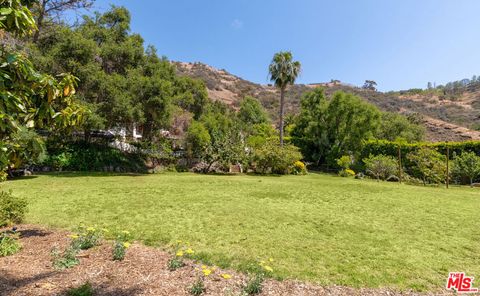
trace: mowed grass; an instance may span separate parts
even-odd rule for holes
[[[438,290],[443,288],[449,271],[464,271],[469,275],[480,276],[480,189],[458,188],[450,189],[412,186],[372,181],[350,179],[318,174],[278,177],[197,175],[188,173],[132,176],[122,175],[84,174],[68,173],[46,175],[7,182],[1,185],[5,189],[13,189],[15,195],[28,197],[30,204],[27,222],[72,229],[81,223],[117,230],[130,230],[137,239],[149,245],[166,247],[177,240],[188,241],[197,252],[197,256],[207,262],[243,270],[254,260],[272,257],[275,276],[282,278],[293,278],[329,285],[334,284],[358,287],[389,287],[397,289]]]

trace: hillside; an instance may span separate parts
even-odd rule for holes
[[[466,91],[454,100],[443,99],[436,95],[407,94],[400,92],[385,93],[361,89],[357,87],[338,82],[336,83],[323,83],[306,85],[300,84],[291,87],[287,90],[286,113],[296,113],[299,109],[300,98],[303,93],[317,86],[325,86],[326,94],[330,95],[339,90],[353,93],[361,97],[385,111],[396,112],[404,114],[419,113],[427,129],[427,139],[431,141],[447,141],[480,140],[480,132],[470,129],[480,123],[480,90],[476,89]],[[205,82],[211,99],[222,101],[234,108],[238,107],[240,100],[247,95],[256,97],[269,112],[273,119],[277,118],[278,102],[277,90],[270,85],[262,85],[251,82],[231,74],[225,70],[220,70],[201,63],[191,63],[175,62],[178,74],[200,79]]]

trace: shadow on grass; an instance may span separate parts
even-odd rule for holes
[[[144,173],[126,173],[106,172],[43,172],[37,174],[51,177],[68,178],[89,177],[102,177],[123,176],[132,176],[130,177],[145,176],[150,174]]]
[[[33,175],[29,176],[21,176],[10,178],[7,180],[10,181],[27,180],[38,178],[38,175]]]

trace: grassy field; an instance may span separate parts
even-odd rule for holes
[[[3,183],[2,188],[13,189],[16,195],[29,197],[30,207],[27,222],[67,228],[73,228],[81,223],[134,232],[135,238],[151,245],[166,246],[177,240],[189,241],[201,259],[223,266],[229,266],[242,270],[250,263],[260,258],[274,258],[275,275],[281,278],[296,278],[328,285],[336,284],[360,287],[391,287],[401,289],[430,290],[442,289],[449,271],[464,271],[471,275],[480,276],[480,189],[462,188],[428,188],[371,181],[364,181],[317,174],[278,177],[197,175],[188,173],[132,176],[126,175],[121,176],[72,174],[45,175]]]

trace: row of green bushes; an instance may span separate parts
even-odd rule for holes
[[[114,148],[102,144],[82,142],[71,142],[60,145],[47,145],[47,157],[38,165],[42,167],[46,166],[53,170],[88,171],[113,171],[146,172],[145,161],[145,157],[140,154],[126,153]]]

